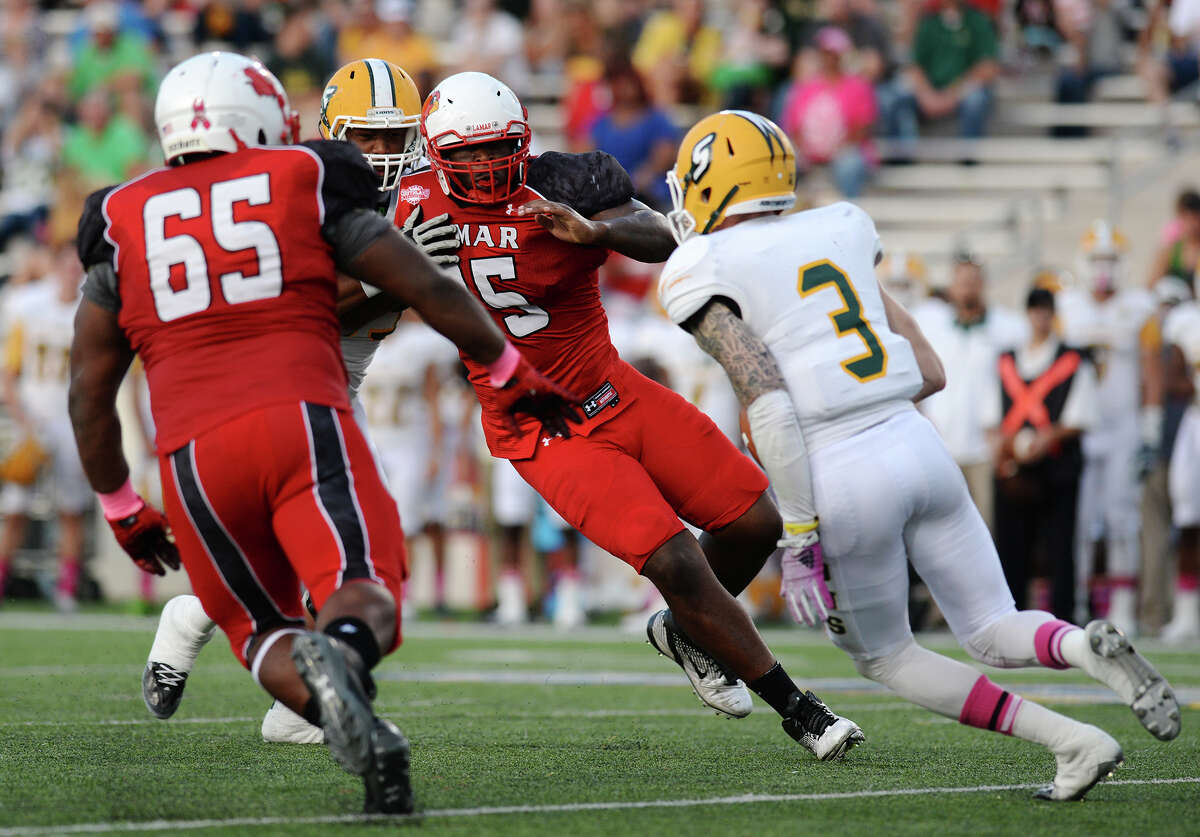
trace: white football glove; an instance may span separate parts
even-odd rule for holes
[[[460,246],[459,230],[450,220],[446,212],[417,225],[416,223],[421,212],[421,207],[417,206],[415,210],[409,215],[400,231],[424,251],[427,256],[440,266],[458,265],[460,259],[457,251]]]
[[[793,618],[810,626],[817,626],[825,621],[834,605],[833,598],[826,584],[822,549],[815,523],[804,526],[784,525],[788,534],[777,544],[785,550],[781,560],[782,577],[781,593]]]

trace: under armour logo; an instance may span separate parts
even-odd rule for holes
[[[506,215],[511,215],[515,214],[515,209],[512,203],[508,203],[505,212]]]
[[[541,444],[548,447],[552,440],[552,437],[548,436],[543,436],[541,440]]]
[[[205,129],[211,129],[211,123],[206,114],[204,101],[200,98],[196,98],[193,103],[193,111],[194,115],[190,125],[191,129],[195,130],[197,126],[202,124]]]

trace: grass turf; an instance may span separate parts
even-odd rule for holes
[[[861,723],[869,742],[840,763],[816,763],[781,731],[774,713],[759,702],[748,720],[721,721],[699,707],[672,663],[655,656],[640,639],[602,630],[564,639],[540,631],[503,635],[477,626],[417,626],[403,648],[379,668],[381,713],[395,720],[412,740],[414,781],[424,832],[440,834],[603,834],[685,830],[697,834],[1055,834],[1200,833],[1200,783],[1101,784],[1084,803],[1054,805],[1032,801],[1029,788],[928,794],[927,789],[1044,783],[1054,775],[1053,757],[1035,745],[957,725],[904,703],[858,679],[846,658],[813,633],[772,631],[767,638],[797,681],[813,683],[834,709]],[[396,824],[310,822],[314,818],[355,814],[361,809],[362,783],[339,770],[322,747],[263,744],[257,730],[269,701],[218,640],[202,654],[175,720],[155,722],[142,705],[138,684],[154,621],[97,616],[75,617],[59,628],[48,614],[7,614],[0,622],[0,834],[55,833],[70,825],[279,818],[283,821],[218,825],[187,831],[198,834],[326,834],[333,830],[376,832]],[[1120,781],[1200,778],[1199,706],[1185,709],[1183,734],[1166,744],[1147,735],[1125,706],[1096,701],[1087,677],[1032,669],[989,673],[998,683],[1028,692],[1058,686],[1044,702],[1073,717],[1102,726],[1124,744],[1128,764],[1114,777]],[[745,795],[820,795],[825,798],[662,807],[513,812],[464,817],[461,809],[717,799]],[[1194,651],[1149,651],[1175,685],[1195,696],[1200,674]],[[879,796],[829,796],[881,791]]]

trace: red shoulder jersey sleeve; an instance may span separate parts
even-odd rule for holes
[[[321,235],[326,216],[325,177],[339,177],[313,149],[297,147],[250,149],[151,173],[110,191],[103,199],[104,240],[110,244],[120,297],[119,323],[146,367],[160,452],[173,451],[201,433],[246,412],[274,403],[301,400],[338,407],[349,407],[335,311],[336,283],[331,247]]]
[[[531,216],[517,216],[516,207],[540,197],[558,201],[565,197],[552,188],[547,195],[526,185],[509,203],[486,206],[460,203],[444,194],[433,171],[422,170],[402,178],[394,222],[400,227],[413,212],[420,211],[420,222],[446,212],[461,233],[459,273],[465,285],[483,303],[499,327],[533,365],[585,399],[595,393],[618,374],[619,355],[612,345],[598,287],[597,269],[607,258],[608,250],[559,241]],[[483,427],[492,455],[517,459],[532,456],[541,427],[535,420],[525,420],[515,436],[495,407],[485,368],[463,356],[483,411]],[[622,411],[629,401],[620,398],[607,401],[611,406],[599,412],[578,431],[586,435],[593,427]]]

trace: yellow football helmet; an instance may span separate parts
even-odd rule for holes
[[[422,156],[419,126],[422,102],[417,87],[409,75],[399,66],[380,59],[369,58],[350,62],[336,71],[324,89],[318,130],[324,139],[345,140],[348,129],[405,129],[404,150],[400,153],[365,153],[365,157],[381,177],[380,191],[387,191],[395,188],[405,167],[416,162]]]
[[[677,242],[682,243],[694,233],[705,234],[711,232],[728,216],[760,212],[791,209],[795,203],[795,151],[787,135],[771,120],[747,111],[725,110],[704,118],[689,130],[682,141],[674,169],[666,174],[674,208],[667,216]]]

